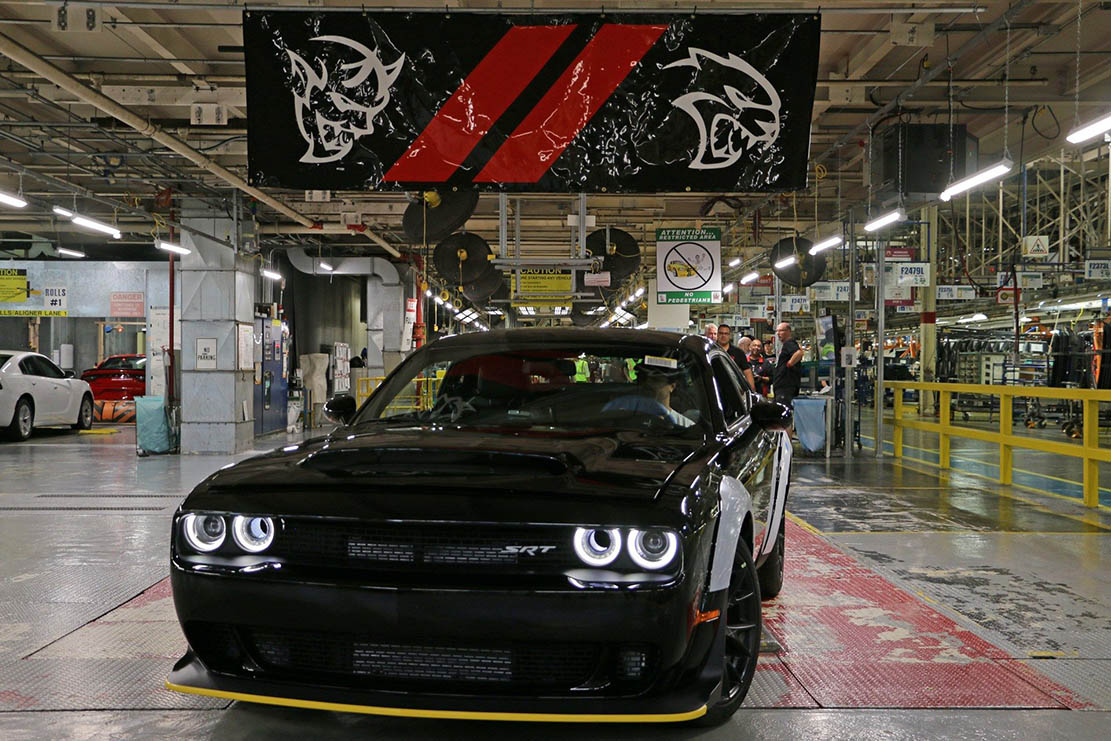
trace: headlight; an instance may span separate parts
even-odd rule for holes
[[[652,529],[644,530],[630,529],[628,536],[628,549],[630,557],[640,567],[649,570],[659,570],[671,563],[675,558],[679,549],[679,542],[678,535],[672,530]]]
[[[244,550],[251,553],[260,553],[270,546],[274,538],[274,524],[271,518],[265,517],[236,515],[233,521],[233,537],[237,545]]]
[[[185,539],[191,548],[201,552],[209,552],[215,550],[221,546],[225,539],[226,529],[223,517],[213,514],[191,514],[184,515],[182,522]]]
[[[576,553],[583,562],[589,566],[600,567],[608,565],[617,559],[621,549],[621,532],[617,529],[596,529],[580,527],[576,529],[574,536],[574,548]]]

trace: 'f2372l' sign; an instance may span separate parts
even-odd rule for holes
[[[403,188],[428,185],[557,192],[768,191],[796,189],[805,185],[810,122],[816,77],[820,21],[817,15],[717,15],[571,14],[558,16],[439,13],[246,11],[243,17],[248,91],[250,180],[254,185],[308,189]]]

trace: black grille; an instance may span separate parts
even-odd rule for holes
[[[371,569],[406,570],[441,570],[445,567],[487,568],[497,571],[520,573],[555,572],[579,565],[572,549],[570,527],[524,527],[430,523],[371,523],[339,520],[284,518],[282,530],[273,551],[294,563]],[[514,551],[521,546],[535,548],[521,552]]]
[[[187,635],[203,661],[213,670],[239,673],[244,665],[257,665],[267,676],[304,682],[312,679],[366,689],[416,689],[501,694],[568,691],[577,688],[595,688],[604,693],[628,693],[649,682],[654,666],[654,650],[645,644],[613,644],[560,642],[481,645],[431,645],[385,641],[373,636],[193,622],[186,625]]]

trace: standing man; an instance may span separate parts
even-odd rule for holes
[[[789,406],[793,406],[793,399],[798,395],[801,385],[801,363],[803,356],[803,352],[793,337],[792,329],[789,323],[783,322],[776,326],[776,335],[781,344],[781,348],[773,373],[773,387],[775,401]]]
[[[734,361],[738,366],[747,382],[750,389],[755,389],[754,378],[746,354],[738,348],[731,345],[732,328],[727,324],[720,324],[717,329],[717,343],[721,349],[725,351]]]
[[[763,342],[758,339],[753,339],[751,346],[751,351],[748,358],[756,383],[756,391],[762,395],[767,396],[770,391],[770,386],[772,378],[773,367],[764,353]]]
[[[704,336],[712,342],[717,342],[717,327],[713,324],[707,324],[704,331]]]

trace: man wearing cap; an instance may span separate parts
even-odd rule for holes
[[[717,337],[717,343],[721,349],[725,351],[732,358],[739,368],[747,382],[750,389],[755,389],[754,377],[748,360],[745,352],[731,344],[732,328],[727,324],[722,324],[718,326]]]
[[[693,426],[694,422],[685,416],[674,411],[670,406],[671,396],[685,372],[679,369],[671,369],[640,362],[635,365],[636,381],[636,392],[618,397],[607,403],[603,408],[602,412],[626,411],[664,418],[681,428]]]

